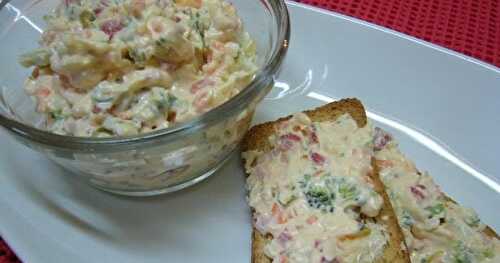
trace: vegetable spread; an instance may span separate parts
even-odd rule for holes
[[[484,233],[486,227],[480,220],[474,211],[460,206],[444,195],[428,173],[421,173],[416,169],[414,164],[399,151],[397,142],[390,135],[379,128],[375,128],[374,135],[375,156],[379,167],[381,167],[380,176],[386,188],[404,234],[407,247],[408,247],[412,262],[419,263],[444,262],[449,263],[500,262],[500,240],[488,236]]]
[[[35,66],[31,77],[26,81],[25,89],[37,102],[36,110],[44,116],[43,127],[58,134],[77,136],[95,136],[100,137],[132,135],[168,127],[173,124],[191,119],[221,104],[236,94],[251,81],[256,71],[255,44],[244,30],[234,6],[221,0],[64,0],[56,10],[44,18],[48,25],[42,36],[39,48],[21,56],[20,63],[27,67]]]
[[[271,144],[275,146],[273,150],[267,152],[251,151],[244,153],[248,174],[249,203],[254,211],[254,226],[263,235],[272,235],[272,239],[265,247],[265,254],[275,262],[372,262],[381,256],[388,241],[388,234],[384,226],[368,220],[378,215],[383,203],[382,197],[375,191],[369,174],[371,170],[371,159],[373,155],[372,130],[368,124],[360,129],[350,115],[346,114],[334,121],[322,122],[312,122],[304,113],[299,113],[289,120],[279,124],[275,135],[269,138]]]

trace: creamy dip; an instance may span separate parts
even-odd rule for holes
[[[375,155],[378,166],[382,168],[379,173],[386,188],[404,234],[406,243],[409,250],[412,262],[419,263],[429,263],[434,262],[451,263],[500,262],[500,243],[498,239],[489,237],[483,232],[486,226],[482,223],[475,212],[471,209],[465,208],[457,204],[446,197],[428,173],[418,171],[413,163],[402,154],[398,148],[398,143],[387,132],[375,127],[374,134]]]
[[[275,149],[268,152],[250,151],[243,154],[246,161],[246,169],[250,175],[247,180],[249,193],[248,200],[254,211],[254,226],[263,235],[272,235],[272,239],[265,247],[265,254],[275,262],[283,263],[288,262],[372,262],[382,255],[388,240],[388,234],[385,228],[369,219],[378,215],[383,203],[382,197],[375,191],[369,174],[371,170],[371,159],[373,155],[372,130],[369,125],[359,128],[354,120],[347,113],[334,121],[320,122],[313,122],[304,114],[300,113],[277,127],[276,134],[268,138]]]
[[[39,48],[21,56],[20,63],[27,67],[35,66],[32,75],[25,83],[25,91],[37,101],[36,111],[44,116],[43,127],[54,133],[66,135],[103,137],[133,135],[171,126],[176,123],[189,120],[219,105],[235,95],[251,81],[256,71],[255,52],[255,43],[243,29],[241,21],[234,6],[221,0],[64,0],[56,10],[44,17],[48,25],[41,38]]]

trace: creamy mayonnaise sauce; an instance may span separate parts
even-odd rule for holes
[[[445,263],[500,262],[500,240],[489,237],[483,232],[486,226],[482,223],[474,211],[460,206],[449,199],[441,192],[439,187],[433,180],[429,174],[425,172],[421,173],[416,169],[414,164],[401,153],[396,142],[391,135],[378,128],[374,128],[374,136],[375,156],[379,167],[381,167],[380,176],[386,188],[404,234],[406,243],[409,250],[412,262],[419,263],[441,262]]]
[[[373,155],[372,130],[369,124],[360,129],[348,113],[334,121],[312,122],[305,114],[299,113],[289,120],[282,123],[276,129],[276,133],[268,139],[275,148],[268,152],[250,151],[243,154],[246,161],[246,170],[250,174],[247,180],[249,205],[254,209],[254,226],[263,235],[272,235],[272,239],[265,247],[265,254],[276,262],[372,262],[382,254],[387,243],[388,234],[383,226],[373,223],[370,218],[377,216],[382,206],[383,200],[379,194],[375,192],[369,174],[372,170],[371,161]]]

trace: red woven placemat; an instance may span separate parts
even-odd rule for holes
[[[490,63],[500,67],[500,0],[494,0],[371,0],[295,0],[300,2],[323,8],[361,19],[399,31],[407,34],[451,49]],[[0,237],[0,263],[9,263],[20,262]]]
[[[295,1],[323,8],[368,21],[437,44],[500,67],[500,0],[295,0]]]
[[[16,263],[20,262],[15,255],[4,242],[0,237],[0,263]]]

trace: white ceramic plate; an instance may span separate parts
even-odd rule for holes
[[[333,98],[359,97],[370,111],[370,117],[395,134],[405,152],[423,169],[430,171],[445,191],[456,200],[477,210],[484,221],[498,231],[500,227],[498,208],[500,201],[500,167],[498,160],[500,145],[500,102],[500,73],[499,69],[439,47],[351,18],[290,3],[293,30],[289,54],[276,87],[258,109],[255,122],[260,122],[319,105]],[[245,200],[244,179],[239,157],[235,156],[210,179],[194,187],[178,193],[152,198],[127,198],[115,196],[93,189],[34,152],[15,142],[2,131],[0,154],[0,233],[24,262],[250,262],[250,216]]]

